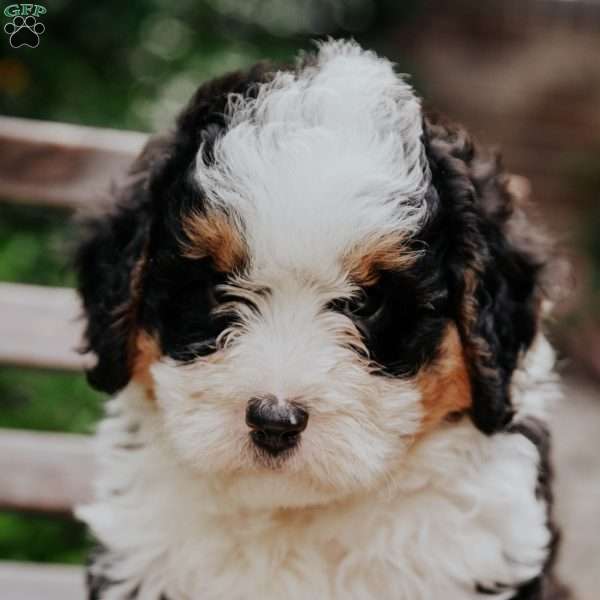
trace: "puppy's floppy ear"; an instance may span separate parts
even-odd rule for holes
[[[455,319],[460,332],[470,374],[472,395],[472,420],[484,433],[491,433],[501,430],[509,424],[513,415],[510,390],[512,377],[521,353],[530,347],[538,329],[540,320],[548,252],[549,248],[545,240],[530,223],[525,210],[525,200],[514,180],[502,171],[498,157],[487,155],[477,148],[462,129],[438,122],[427,122],[426,143],[435,187],[439,194],[448,242],[446,252]]]
[[[78,290],[82,299],[86,320],[85,339],[86,345],[85,350],[95,352],[97,365],[87,372],[88,381],[95,388],[112,394],[124,387],[129,380],[136,351],[136,336],[139,325],[140,306],[151,226],[150,178],[152,166],[158,164],[164,151],[165,139],[153,137],[133,165],[127,182],[115,192],[114,204],[105,213],[92,216],[81,216],[78,221],[83,235],[75,257],[75,265],[78,278]]]

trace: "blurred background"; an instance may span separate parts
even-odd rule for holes
[[[550,334],[560,353],[560,367],[565,376],[566,400],[557,410],[558,515],[566,530],[561,569],[583,598],[596,599],[600,583],[600,379],[600,0],[479,0],[193,0],[105,0],[98,2],[51,0],[42,19],[46,27],[38,48],[11,48],[6,35],[0,32],[0,114],[141,131],[164,129],[201,81],[264,58],[285,62],[323,36],[351,37],[396,61],[399,71],[412,74],[412,82],[429,103],[466,125],[481,142],[501,148],[509,171],[526,177],[542,212],[573,266],[572,290],[559,308]],[[101,397],[89,390],[82,375],[0,366],[0,427],[89,433],[101,411]],[[67,248],[74,235],[66,210],[3,201],[0,205],[0,281],[72,287]],[[82,528],[68,519],[0,511],[0,559],[81,563],[88,543]]]

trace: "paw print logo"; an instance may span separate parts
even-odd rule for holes
[[[45,32],[45,26],[32,15],[25,17],[15,15],[11,22],[5,23],[4,30],[9,36],[9,42],[12,48],[17,48],[27,46],[31,48],[36,48],[39,44],[40,40],[39,36]]]

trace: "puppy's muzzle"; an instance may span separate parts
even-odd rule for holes
[[[246,424],[252,429],[250,436],[254,444],[274,456],[293,448],[298,445],[301,434],[307,426],[308,418],[308,413],[298,405],[279,400],[273,396],[253,397],[248,404],[246,412]]]

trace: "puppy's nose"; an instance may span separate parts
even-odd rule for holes
[[[255,444],[272,455],[276,455],[297,445],[299,441],[301,432],[307,427],[308,413],[297,405],[285,402],[279,402],[274,396],[254,397],[249,401],[246,412],[246,422],[252,431],[250,435]]]

